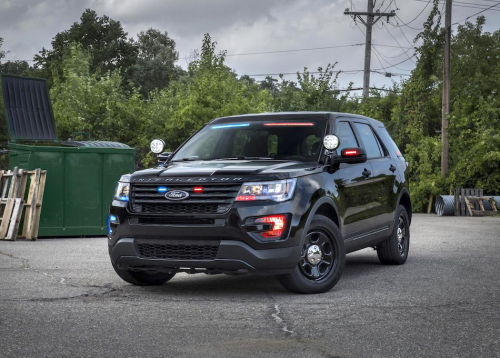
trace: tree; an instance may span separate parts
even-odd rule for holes
[[[1,50],[0,51],[0,60],[5,57],[6,53],[5,51]],[[3,45],[4,39],[0,37],[0,50],[2,46]]]
[[[210,35],[206,34],[203,40],[201,54],[199,59],[190,63],[187,76],[181,80],[173,82],[169,88],[156,94],[150,101],[150,118],[159,127],[163,127],[164,138],[169,148],[174,149],[195,131],[212,119],[223,116],[268,111],[271,107],[271,97],[268,91],[260,91],[257,84],[238,80],[233,73],[225,64],[225,53],[215,54],[216,43],[212,41]]]
[[[281,81],[277,86],[277,92],[274,98],[273,107],[274,111],[339,111],[347,96],[339,96],[336,84],[338,74],[334,75],[334,65],[328,64],[326,69],[318,68],[319,75],[315,76],[309,72],[305,67],[303,73],[297,73],[297,83],[291,81],[285,80],[282,74],[280,77]],[[267,79],[267,85],[271,86],[272,82]]]
[[[94,10],[86,9],[81,16],[80,21],[73,24],[70,29],[56,34],[52,41],[52,49],[48,50],[43,48],[39,55],[35,55],[35,62],[36,66],[42,68],[51,86],[54,70],[60,77],[62,74],[62,65],[64,57],[68,52],[72,44],[77,43],[90,54],[90,73],[98,73],[104,76],[116,70],[120,70],[124,78],[125,84],[129,84],[132,73],[132,67],[136,62],[138,51],[137,44],[131,39],[127,39],[127,34],[123,29],[120,22],[112,19],[105,15],[100,18]]]
[[[162,33],[154,29],[150,29],[145,32],[138,33],[138,57],[133,67],[133,81],[134,85],[139,86],[141,94],[145,97],[154,90],[161,90],[167,88],[172,80],[178,79],[183,72],[182,68],[174,64],[178,59],[178,53],[175,49],[175,41],[170,38],[167,32]]]
[[[90,134],[91,139],[118,141],[140,149],[149,144],[149,138],[144,136],[149,126],[148,117],[144,116],[145,112],[145,104],[137,91],[127,94],[121,90],[121,77],[118,70],[102,76],[90,73],[90,55],[84,52],[81,45],[73,44],[70,48],[69,53],[63,57],[62,68],[63,76],[54,73],[54,84],[50,92],[57,129],[59,138],[64,140],[73,136],[74,132],[85,132]]]

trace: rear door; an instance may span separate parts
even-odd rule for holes
[[[365,120],[354,120],[354,128],[361,141],[367,153],[367,157],[372,167],[372,187],[373,189],[372,206],[369,213],[373,221],[373,228],[376,230],[388,228],[393,220],[394,216],[394,196],[397,192],[396,171],[397,168],[386,147],[384,146],[369,122]]]
[[[366,163],[341,163],[337,172],[338,176],[336,180],[339,196],[339,212],[342,222],[341,228],[342,234],[346,239],[362,235],[372,229],[373,225],[372,216],[373,216],[372,209],[374,205],[374,192],[378,184],[373,182],[372,177],[372,168],[368,160]],[[335,133],[339,138],[340,144],[336,152],[340,154],[341,150],[345,148],[358,147],[362,146],[353,129],[352,122],[347,118],[341,118],[337,120],[335,127]]]

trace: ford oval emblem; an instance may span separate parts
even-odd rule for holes
[[[175,201],[187,199],[189,197],[189,193],[184,191],[178,190],[171,190],[173,191],[169,191],[165,194],[165,198],[171,200],[177,200]]]

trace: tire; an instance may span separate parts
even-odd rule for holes
[[[174,277],[175,273],[154,272],[140,271],[137,272],[129,270],[123,270],[119,268],[113,263],[112,264],[114,269],[117,274],[121,278],[126,282],[134,285],[143,286],[153,286],[162,285]]]
[[[345,264],[346,253],[343,239],[340,231],[338,227],[333,221],[322,215],[314,215],[307,233],[305,241],[302,249],[300,261],[291,273],[278,276],[278,278],[283,287],[292,292],[297,293],[310,294],[323,293],[332,289],[337,283],[342,275]],[[319,255],[318,253],[313,246],[317,246],[320,250]],[[329,260],[330,265],[326,264]],[[319,263],[314,263],[319,260]]]
[[[377,254],[379,259],[382,264],[391,265],[400,265],[405,263],[407,259],[409,250],[410,240],[409,220],[407,212],[404,206],[399,205],[396,215],[393,231],[390,237],[381,245],[377,247]]]

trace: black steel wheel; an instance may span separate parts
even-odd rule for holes
[[[308,279],[318,281],[323,279],[327,276],[337,263],[335,256],[335,245],[331,237],[326,233],[321,230],[314,230],[307,234],[301,253],[300,268],[303,275]]]
[[[404,206],[400,205],[397,211],[393,231],[390,237],[383,243],[377,247],[377,254],[379,259],[382,264],[400,265],[405,263],[408,256],[410,240],[410,234],[408,214]]]
[[[327,217],[320,215],[315,215],[312,220],[303,244],[298,264],[294,270],[288,274],[278,276],[280,282],[287,290],[297,293],[306,293],[310,294],[327,292],[336,285],[342,274],[345,264],[345,246],[339,229],[335,223]]]

